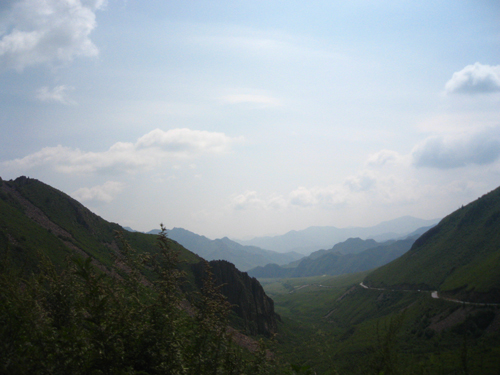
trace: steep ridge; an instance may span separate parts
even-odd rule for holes
[[[46,256],[58,267],[62,266],[68,256],[80,258],[91,258],[94,265],[104,272],[111,274],[113,261],[120,256],[120,244],[115,237],[116,231],[121,232],[124,239],[139,253],[157,251],[155,235],[126,231],[117,224],[108,222],[90,211],[78,202],[62,192],[34,179],[21,177],[13,181],[4,181],[0,179],[0,256],[9,256],[16,267],[27,273],[36,272],[41,253]],[[233,309],[241,321],[240,327],[248,328],[247,332],[269,335],[277,331],[273,303],[265,294],[256,280],[251,280],[232,265],[225,265],[224,272],[213,272],[221,283],[225,283],[229,280],[240,280],[239,284],[235,282],[228,283],[223,292],[232,304],[248,305],[247,301],[251,300],[255,311],[251,313],[245,313],[240,309]],[[201,262],[202,258],[170,239],[168,244],[172,250],[179,252],[180,268],[187,272],[187,280],[194,283],[195,277],[191,267]],[[193,291],[197,287],[186,282],[186,292]],[[244,299],[235,298],[244,288],[245,294]]]
[[[252,335],[264,335],[268,337],[277,332],[277,321],[281,321],[279,315],[274,312],[274,303],[272,299],[267,296],[259,282],[254,278],[249,277],[247,273],[239,271],[232,263],[222,260],[208,262],[212,272],[218,285],[221,285],[221,291],[227,298],[229,303],[233,304],[233,310],[238,316],[242,318],[243,330]],[[196,263],[192,267],[198,286],[201,286],[202,281],[204,274],[204,263]]]
[[[363,282],[367,285],[373,287],[386,287],[408,289],[438,290],[440,295],[453,297],[460,300],[475,302],[500,302],[500,233],[500,187],[473,202],[459,209],[443,219],[439,224],[422,235],[405,255],[369,274]]]

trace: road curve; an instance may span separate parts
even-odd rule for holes
[[[431,297],[435,299],[440,299],[445,300],[451,302],[459,303],[468,305],[481,306],[500,306],[500,303],[477,303],[452,299],[448,298],[440,297],[438,291],[434,291],[432,292],[431,293]],[[362,281],[359,285],[364,288],[366,289],[377,290],[395,291],[395,290],[383,288],[373,288],[366,286]],[[415,290],[397,290],[399,291],[403,291],[408,292],[412,291],[415,292]],[[425,291],[417,290],[419,291],[417,292],[427,292]]]

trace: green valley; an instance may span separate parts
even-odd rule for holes
[[[222,374],[498,374],[500,369],[500,187],[444,218],[437,226],[405,238],[381,243],[353,238],[283,267],[265,266],[286,277],[254,279],[224,259],[208,262],[163,234],[156,235],[125,231],[117,224],[107,222],[65,194],[37,180],[21,177],[12,181],[0,181],[0,288],[1,356],[3,373],[39,373]],[[201,244],[215,245],[189,234]],[[237,252],[241,247],[231,244],[231,251]]]

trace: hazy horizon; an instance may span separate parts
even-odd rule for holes
[[[442,217],[500,186],[500,3],[488,0],[470,1],[320,1],[309,3],[290,1],[139,2],[127,0],[8,0],[0,5],[0,177],[7,180],[23,175],[36,178],[68,194],[105,219],[145,232],[164,224],[167,228],[181,227],[210,238],[241,238],[284,233],[313,226],[366,227],[407,215],[429,220]]]

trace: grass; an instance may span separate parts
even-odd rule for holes
[[[500,368],[497,355],[500,345],[499,332],[490,332],[485,327],[479,328],[482,312],[500,314],[496,308],[474,308],[470,311],[468,320],[438,332],[430,328],[433,321],[446,318],[463,306],[446,301],[433,299],[426,292],[380,291],[363,289],[358,285],[367,273],[360,273],[351,275],[261,280],[265,290],[275,300],[275,308],[283,320],[277,342],[278,351],[293,364],[310,366],[317,374],[363,374],[376,373],[427,374],[460,373],[462,369],[464,334],[459,327],[467,325],[467,362],[469,374],[496,374]],[[402,321],[396,328],[396,321]],[[324,289],[319,284],[330,287]]]
[[[456,211],[445,218],[435,227],[419,238],[408,252],[394,261],[376,270],[365,279],[367,283],[374,286],[403,285],[407,288],[412,287],[422,289],[446,291],[450,293],[460,290],[461,295],[478,300],[482,299],[486,302],[499,302],[494,300],[500,287],[500,274],[498,270],[500,266],[500,187],[479,199]]]

